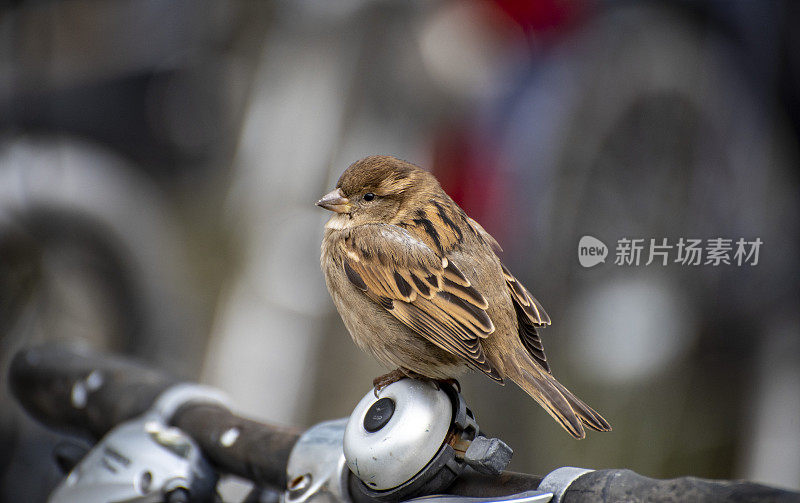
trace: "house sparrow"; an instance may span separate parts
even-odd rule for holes
[[[325,226],[321,257],[321,265],[329,292],[347,328],[357,345],[394,371],[375,379],[376,389],[405,377],[452,381],[467,368],[476,369],[502,385],[506,377],[520,386],[575,438],[585,437],[584,426],[600,431],[612,430],[608,422],[564,387],[551,374],[537,329],[551,323],[543,307],[499,260],[500,246],[478,223],[469,217],[442,189],[433,175],[414,165],[390,156],[370,156],[351,165],[341,176],[335,189],[315,204],[334,213]]]

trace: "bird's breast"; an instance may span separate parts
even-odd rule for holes
[[[321,263],[326,283],[334,303],[349,333],[358,347],[371,354],[388,368],[403,367],[423,375],[438,379],[456,378],[463,370],[463,363],[458,358],[436,346],[401,322],[351,283],[344,272],[344,253],[336,241],[344,236],[336,236],[334,232],[327,232],[322,248]]]

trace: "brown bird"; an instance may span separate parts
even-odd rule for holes
[[[374,380],[377,389],[406,376],[434,380],[453,380],[468,368],[477,369],[502,385],[506,377],[521,387],[576,439],[585,437],[584,426],[600,431],[612,430],[606,420],[570,392],[552,376],[537,329],[551,323],[543,307],[506,268],[496,255],[502,250],[496,241],[445,193],[433,175],[412,164],[390,156],[372,156],[355,162],[342,174],[335,189],[315,203],[334,213],[327,223],[322,244],[321,264],[330,294],[350,334],[360,348],[373,354],[383,365],[398,369]]]

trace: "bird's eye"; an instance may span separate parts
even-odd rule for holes
[[[363,199],[366,201],[371,201],[375,198],[375,194],[370,192],[364,194]]]

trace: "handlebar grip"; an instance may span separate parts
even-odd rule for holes
[[[42,422],[55,428],[64,428],[91,435],[98,440],[115,426],[147,411],[162,392],[178,382],[174,377],[122,358],[79,352],[69,349],[54,347],[41,347],[22,350],[15,355],[10,366],[9,375],[10,389],[15,397],[29,413]]]
[[[267,485],[283,490],[287,483],[287,465],[292,449],[300,436],[301,430],[295,428],[270,425],[239,417],[220,405],[200,403],[188,403],[182,407],[173,415],[172,423],[193,438],[210,461],[224,471],[250,480],[261,486]]]
[[[608,469],[594,471],[584,474],[571,483],[561,498],[560,503],[581,503],[601,501],[656,502],[690,501],[700,503],[765,501],[776,502],[800,502],[800,494],[794,492],[745,481],[699,479],[695,477],[684,477],[662,480],[648,478],[626,469]]]

